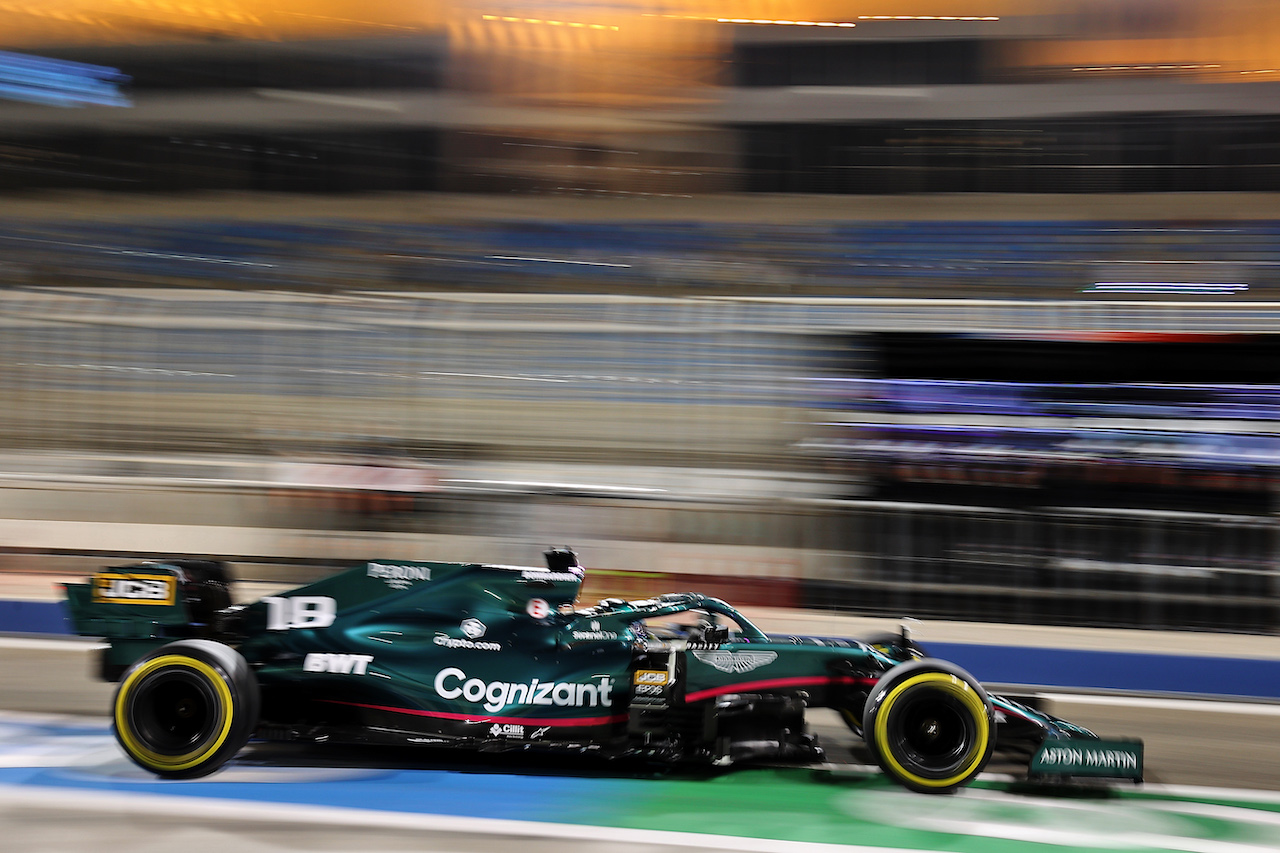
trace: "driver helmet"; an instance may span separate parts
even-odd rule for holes
[[[585,579],[585,570],[579,563],[576,552],[568,547],[553,547],[544,552],[544,557],[549,570],[559,572],[567,572],[575,575],[580,579]]]

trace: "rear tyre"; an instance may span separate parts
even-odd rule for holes
[[[114,730],[118,742],[134,763],[165,778],[196,778],[216,771],[246,744],[257,724],[260,701],[258,683],[243,657],[228,646],[208,640],[194,639],[167,644],[133,664],[122,678],[113,703]]]
[[[950,793],[972,780],[985,767],[994,746],[994,711],[984,689],[964,670],[942,660],[924,659],[899,665],[884,675],[868,697],[863,712],[863,736],[880,766],[890,777],[911,790],[926,793]]]

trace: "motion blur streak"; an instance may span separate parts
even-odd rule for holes
[[[1053,709],[1096,730],[1144,736],[1153,780],[1275,788],[1275,714],[1254,704],[1071,695],[1077,689],[1271,698],[1280,657],[1280,3],[1260,0],[281,0],[0,2],[0,152],[0,630],[51,634],[66,628],[54,583],[139,559],[178,554],[229,561],[241,596],[270,595],[367,559],[464,559],[523,566],[550,543],[575,546],[589,570],[583,601],[695,589],[762,611],[780,627],[858,614],[875,634],[910,615],[926,648],[966,645],[972,661],[1044,693]],[[691,782],[641,820],[704,832],[710,798],[730,790],[719,824],[736,831],[752,816],[786,833],[836,826],[851,813],[920,815],[849,778],[826,784],[774,770]],[[89,655],[24,638],[0,659],[0,701],[13,710],[102,714],[113,687],[86,677]],[[530,804],[512,786],[573,788],[572,805],[630,803],[610,779],[514,775],[477,794],[470,774],[402,775],[389,769],[364,790],[425,804],[436,789],[476,813]],[[1186,816],[1117,809],[1109,841],[1215,853],[1275,848],[1270,817],[1228,837],[1207,822],[1165,830]],[[932,807],[938,831],[1107,846],[1077,820],[1146,794],[1096,804],[1059,797],[1078,818],[1055,837],[1003,796],[975,820],[962,796]],[[205,831],[227,850],[224,828],[184,816],[157,819],[156,847],[182,847]],[[31,809],[21,825],[60,851],[66,815]],[[483,851],[491,840],[417,833],[398,846]],[[532,851],[609,845],[598,837],[523,841]],[[136,787],[108,756],[97,786]],[[110,824],[124,849],[140,850],[137,824]],[[823,818],[797,821],[781,791]],[[1140,812],[1147,836],[1122,835]],[[298,768],[278,769],[291,796]]]
[[[0,51],[0,98],[12,100],[66,107],[97,105],[128,107],[132,103],[120,90],[120,86],[128,82],[129,77],[116,69],[82,63],[36,57]]]

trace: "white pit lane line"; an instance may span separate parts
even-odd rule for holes
[[[1145,697],[1130,697],[1126,696],[1045,692],[1036,694],[1041,698],[1066,704],[1086,704],[1201,713],[1228,713],[1252,716],[1280,716],[1280,703],[1250,702],[1210,699]]]
[[[921,809],[919,796],[902,790],[875,790],[842,799],[839,806],[852,817],[907,829],[1033,845],[1049,845],[1077,850],[1148,850],[1181,853],[1276,853],[1280,847],[1274,839],[1280,815],[1266,810],[1191,801],[1063,799],[1059,797],[1011,796],[996,790],[969,787],[950,797],[931,798]],[[1213,837],[1186,823],[1185,818],[1206,818],[1234,825],[1234,837]],[[1236,791],[1200,789],[1200,793],[1236,799]],[[1277,792],[1264,792],[1273,803],[1280,802]]]
[[[79,652],[88,652],[107,648],[107,644],[98,640],[88,640],[77,637],[61,639],[19,636],[0,636],[0,649],[54,651]]]

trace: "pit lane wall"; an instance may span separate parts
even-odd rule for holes
[[[1280,637],[1268,636],[930,621],[907,624],[932,655],[956,662],[985,683],[1012,690],[1042,688],[1163,695],[1183,695],[1280,701]],[[339,538],[316,531],[277,531],[172,525],[122,525],[59,523],[60,538],[68,547],[64,554],[40,559],[8,549],[9,563],[28,566],[25,571],[0,571],[0,633],[58,637],[72,634],[58,584],[81,581],[101,565],[165,554],[226,553],[233,544],[237,553],[261,555],[254,561],[232,562],[236,583],[237,600],[250,600],[305,582],[318,574],[317,566],[284,563],[285,554],[309,553],[298,544],[323,539],[326,553],[333,555],[336,540],[350,555],[335,565],[352,564],[371,557],[421,559],[425,543],[409,535],[381,534]],[[590,567],[583,601],[610,596],[637,598],[660,592],[694,588],[729,600],[766,631],[826,636],[861,636],[900,628],[898,620],[794,608],[800,578],[776,577],[770,553],[761,553],[737,565],[737,575],[727,577],[722,568],[691,561],[674,571],[650,572]],[[481,553],[495,557],[491,562],[527,562],[524,544],[464,537],[433,537],[432,558],[463,561]],[[154,541],[159,547],[149,554],[129,554],[128,547],[112,547],[114,541]],[[584,543],[584,552],[603,556],[612,553],[608,543]],[[15,535],[0,519],[0,549]],[[96,547],[75,549],[75,542],[92,540]],[[137,529],[125,529],[151,527],[150,536]]]

